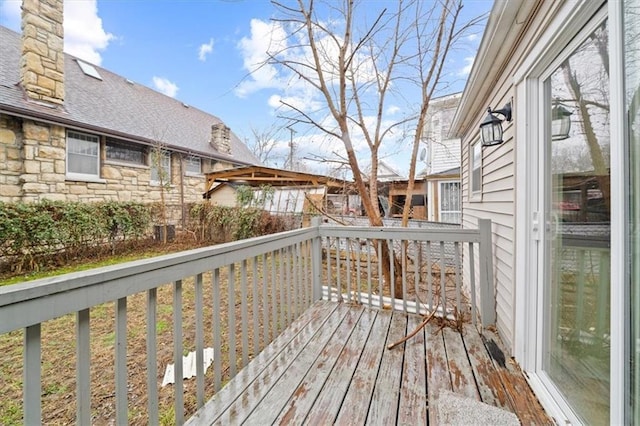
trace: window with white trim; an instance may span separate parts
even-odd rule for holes
[[[478,140],[470,147],[470,190],[472,199],[477,199],[481,197],[482,189],[482,146],[480,140]]]
[[[155,149],[150,152],[150,183],[158,185],[165,185],[171,183],[171,154],[168,150],[161,149],[158,151]]]
[[[194,156],[188,156],[185,160],[185,172],[188,174],[198,174],[198,175],[202,173],[202,162],[200,157]]]
[[[99,178],[99,173],[100,145],[98,136],[72,131],[67,131],[66,167],[67,177],[78,179],[95,179]]]
[[[446,181],[444,182],[440,182],[439,195],[440,205],[439,214],[440,216],[439,221],[449,223],[461,223],[461,211],[460,188],[460,181]]]
[[[110,161],[120,162],[141,165],[147,165],[147,149],[144,145],[118,140],[111,138],[106,138],[106,159]]]

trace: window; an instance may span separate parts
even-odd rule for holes
[[[201,159],[202,158],[194,156],[190,156],[186,158],[185,163],[185,172],[188,174],[201,174],[202,172]]]
[[[78,59],[76,59],[76,61],[83,72],[84,74],[92,77],[99,80],[102,80],[102,78],[95,67],[92,65],[84,62]]]
[[[171,183],[171,156],[170,152],[163,149],[157,150],[155,149],[151,151],[150,158],[151,167],[150,182],[154,184],[167,184]]]
[[[68,131],[67,136],[67,177],[81,179],[95,179],[99,178],[99,153],[100,149],[99,138],[96,136],[72,131]]]
[[[471,172],[470,181],[471,179],[470,186],[471,190],[472,198],[476,198],[481,195],[482,187],[482,146],[480,140],[478,140],[471,146],[470,161],[470,168]]]
[[[461,223],[461,213],[460,190],[460,182],[458,181],[440,182],[440,192],[439,196],[440,202],[440,222],[453,223]]]
[[[110,138],[107,138],[106,143],[106,160],[142,165],[146,165],[146,147],[142,145],[125,142]]]

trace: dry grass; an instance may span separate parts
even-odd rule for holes
[[[42,402],[43,424],[69,424],[75,422],[76,409],[75,350],[75,316],[71,314],[42,324]],[[91,308],[91,408],[93,424],[112,424],[115,417],[115,351],[115,303],[108,303]],[[146,292],[127,297],[127,354],[129,423],[134,424],[147,424],[146,343]],[[0,388],[4,396],[0,399],[0,425],[22,424],[22,348],[23,332],[20,330],[0,336]],[[174,390],[173,384],[160,388],[166,365],[173,362],[173,283],[158,288],[157,299],[157,341],[156,354],[157,358],[160,417],[162,424],[174,424],[173,406]],[[222,383],[229,380],[230,355],[229,350],[229,312],[235,312],[235,334],[237,344],[234,348],[237,369],[241,369],[242,357],[240,346],[242,335],[241,319],[242,309],[239,267],[236,271],[236,283],[231,311],[229,305],[227,267],[221,272],[220,299],[220,315],[222,350]],[[182,282],[182,313],[184,354],[195,349],[195,278],[189,278]],[[262,289],[255,296],[250,283],[247,290],[248,334],[248,354],[249,360],[266,345],[263,335],[263,304],[259,303],[259,314],[256,320],[260,329],[260,339],[256,347],[253,341],[253,297],[262,298]],[[211,272],[203,275],[204,287],[204,311],[205,347],[213,347],[213,304]],[[185,381],[185,417],[194,413],[196,408],[195,378]],[[206,398],[214,395],[213,365],[206,374]],[[277,334],[283,325],[274,322],[270,311],[267,326],[270,335]],[[271,298],[271,274],[268,270],[267,291]],[[251,283],[252,267],[248,267],[248,280]],[[262,265],[257,274],[262,276]]]

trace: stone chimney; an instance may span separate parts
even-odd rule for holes
[[[22,46],[21,69],[21,83],[30,99],[56,105],[62,105],[64,100],[64,66],[63,43],[63,0],[23,0],[22,9]]]
[[[211,138],[210,143],[218,152],[226,154],[231,154],[230,133],[230,128],[226,126],[222,123],[218,123],[211,126]]]

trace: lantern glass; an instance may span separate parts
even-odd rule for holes
[[[572,112],[567,109],[560,104],[557,104],[552,107],[551,114],[552,121],[551,126],[551,130],[552,140],[562,140],[568,138],[571,126],[571,117]]]

